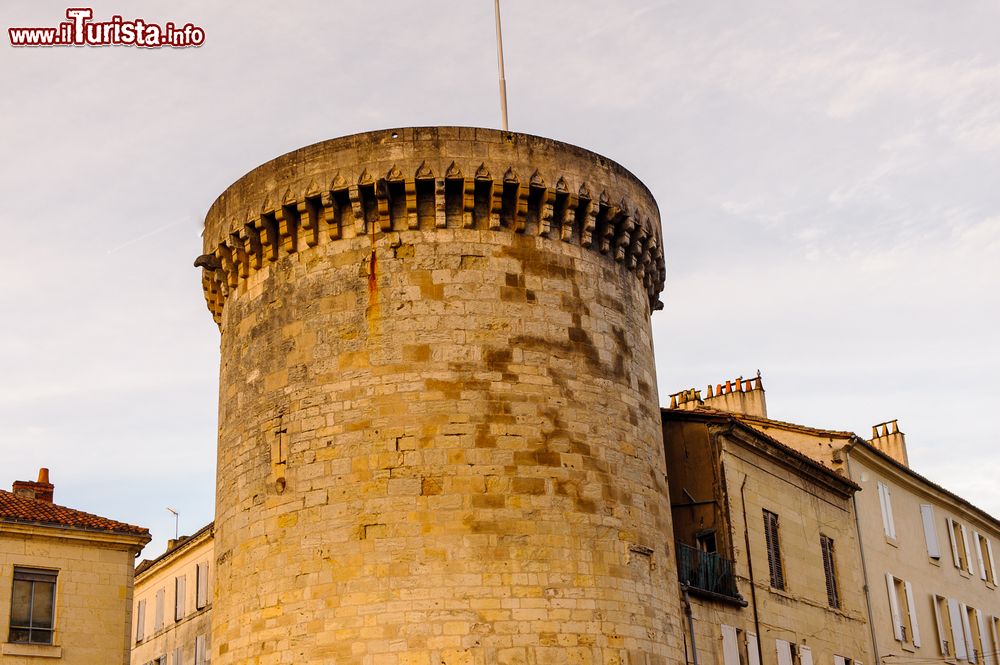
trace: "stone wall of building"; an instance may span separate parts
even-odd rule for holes
[[[0,523],[0,589],[5,593],[0,599],[0,661],[6,665],[33,665],[39,662],[60,662],[82,665],[128,664],[128,626],[131,607],[134,555],[141,546],[136,539],[62,528]],[[7,632],[10,625],[12,574],[16,566],[57,571],[54,645],[7,644]]]
[[[274,160],[243,177],[216,201],[206,218],[204,268],[205,297],[222,330],[213,663],[363,663],[367,665],[420,665],[581,663],[662,665],[682,658],[679,614],[650,324],[664,277],[658,210],[647,189],[624,169],[603,157],[546,139],[483,129],[427,128],[377,132],[317,144]]]

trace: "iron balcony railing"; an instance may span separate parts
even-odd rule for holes
[[[732,561],[721,556],[717,553],[708,553],[678,542],[676,548],[679,579],[681,583],[694,590],[698,590],[742,600],[735,579]]]

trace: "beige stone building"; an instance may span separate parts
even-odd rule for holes
[[[687,662],[703,665],[832,665],[836,663],[873,663],[852,497],[858,486],[842,476],[721,411],[664,409],[662,413],[679,576],[690,617],[685,641]]]
[[[1000,537],[1000,524],[995,518],[909,468],[905,439],[895,420],[875,426],[870,441],[849,432],[813,428],[766,418],[762,386],[739,381],[708,388],[706,399],[696,390],[675,395],[676,406],[697,412],[715,408],[732,412],[739,422],[808,456],[861,487],[855,497],[861,560],[869,608],[872,649],[877,660],[887,665],[938,662],[996,665],[1000,651],[1000,608],[994,547]]]
[[[132,630],[133,647],[131,661],[132,665],[204,665],[210,662],[210,643],[214,549],[213,529],[214,525],[210,523],[192,535],[169,541],[166,552],[155,559],[143,561],[136,569]]]
[[[479,128],[429,127],[379,131],[319,143],[277,158],[244,175],[219,197],[206,216],[201,266],[206,300],[221,330],[220,422],[215,543],[217,561],[211,649],[214,664],[539,665],[548,663],[665,665],[682,659],[682,638],[650,323],[665,277],[658,207],[646,187],[622,166],[584,149],[539,137]]]
[[[70,665],[127,665],[129,661],[129,629],[135,556],[150,539],[146,529],[54,504],[54,486],[49,482],[48,469],[42,469],[37,482],[16,481],[11,492],[0,490],[0,631],[0,661],[5,665],[32,665],[42,662],[61,662]]]

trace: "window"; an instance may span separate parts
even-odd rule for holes
[[[973,541],[976,549],[981,578],[991,584],[996,584],[995,569],[991,543],[988,537],[974,531],[973,534]]]
[[[162,630],[164,623],[165,588],[160,588],[155,595],[154,626],[154,633]]]
[[[916,647],[920,647],[920,635],[911,583],[897,578],[890,574],[886,574],[886,580],[892,624],[895,640],[905,643],[909,643]],[[905,607],[906,612],[901,611]]]
[[[743,665],[744,662],[741,657],[739,639],[739,629],[724,624],[720,626],[722,638],[722,645],[723,661],[724,665]]]
[[[954,631],[948,607],[948,602],[946,598],[936,595],[931,596],[939,644],[940,655],[950,658],[955,656],[953,639]]]
[[[969,545],[968,533],[965,526],[947,517],[947,522],[951,547],[953,556],[954,565],[961,570],[966,570],[971,574],[973,571],[970,559],[968,555],[970,550]]]
[[[167,657],[166,655],[162,655],[159,657],[154,661],[155,665],[167,665]]]
[[[984,630],[984,625],[981,612],[977,609],[962,604],[962,617],[969,662],[976,663],[983,663],[985,651],[983,648],[982,638]]]
[[[207,606],[208,602],[208,562],[197,564],[196,575],[196,609],[201,609]]]
[[[138,601],[136,613],[136,644],[142,641],[144,637],[146,601],[143,599]]]
[[[792,648],[794,646],[787,641],[778,639],[776,641],[776,647],[777,661],[778,665],[794,665]]]
[[[936,559],[940,559],[940,547],[934,519],[934,510],[932,505],[926,504],[921,504],[920,508],[924,531],[926,545],[929,557]]]
[[[708,553],[717,553],[717,547],[716,534],[715,529],[697,533],[695,537],[697,548],[702,551]]]
[[[785,581],[783,571],[780,549],[778,523],[778,515],[764,509],[763,513],[764,523],[765,539],[767,550],[770,575],[770,584],[772,588],[781,590],[785,589]]]
[[[175,577],[175,603],[174,620],[179,621],[184,618],[185,612],[186,588],[186,576],[181,576]]]
[[[9,643],[53,644],[55,599],[57,571],[15,567],[13,571],[13,581],[9,635]]]
[[[198,635],[195,640],[195,665],[204,665],[208,663],[207,642],[205,635]]]
[[[829,606],[833,608],[840,608],[839,594],[837,583],[834,556],[833,540],[825,535],[821,535],[820,539],[828,602]]]
[[[183,652],[182,647],[177,647],[174,651],[173,657],[173,661],[172,665],[183,665]]]
[[[883,523],[885,535],[889,538],[895,539],[896,535],[893,516],[891,500],[891,493],[888,485],[880,481],[877,484],[880,502]]]

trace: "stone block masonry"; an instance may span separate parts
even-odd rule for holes
[[[206,219],[202,268],[206,299],[221,331],[220,426],[216,523],[217,566],[212,635],[213,663],[339,663],[419,665],[584,663],[662,665],[682,659],[669,507],[649,318],[665,279],[658,208],[644,185],[616,163],[579,148],[528,135],[472,128],[416,128],[373,132],[320,143],[277,158],[242,177],[215,202]]]

